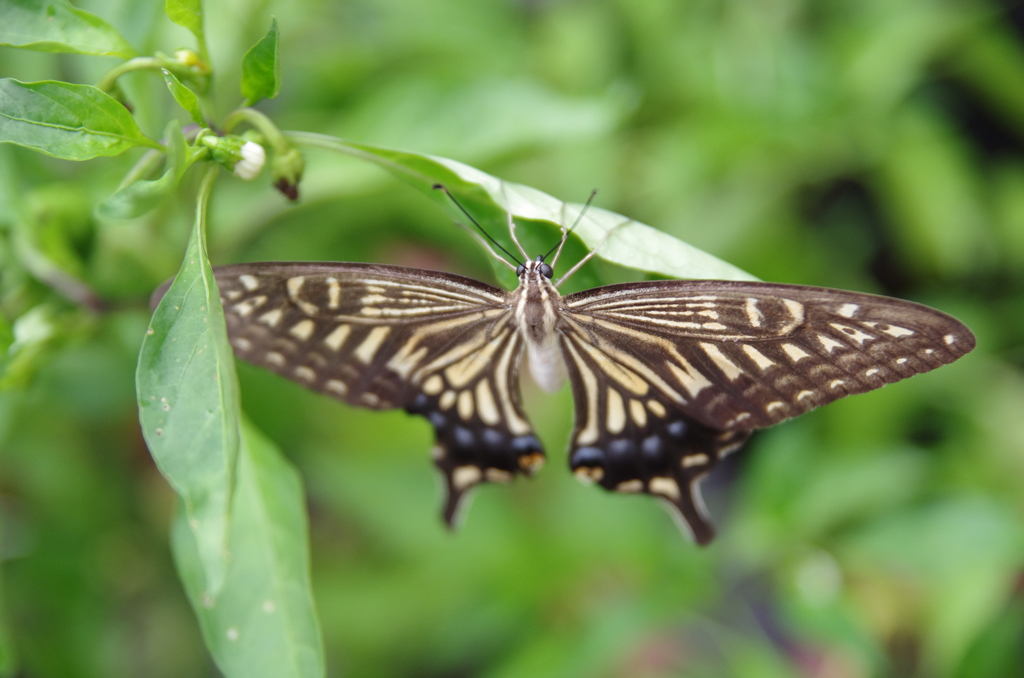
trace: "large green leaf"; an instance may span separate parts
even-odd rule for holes
[[[445,158],[389,149],[310,133],[291,132],[287,135],[296,143],[324,148],[354,155],[381,165],[443,205],[450,207],[444,194],[431,188],[440,182],[471,209],[473,216],[492,234],[505,233],[508,213],[518,219],[537,221],[567,227],[577,220],[583,205],[565,202],[531,187],[504,181],[467,165]],[[750,280],[757,279],[734,266],[652,227],[607,210],[590,207],[574,231],[590,249],[601,246],[596,256],[620,265],[676,278]]]
[[[304,495],[299,475],[269,440],[247,421],[243,420],[236,486],[231,503],[232,526],[228,544],[230,562],[224,587],[214,596],[204,589],[203,567],[193,532],[189,529],[184,511],[179,511],[174,524],[172,540],[176,564],[199,621],[206,643],[221,670],[230,678],[315,678],[324,675],[323,647],[311,591],[309,567],[308,532]]]
[[[140,130],[128,110],[120,103],[96,87],[55,81],[24,83],[11,79],[0,79],[0,142],[9,142],[28,147],[58,158],[73,160],[85,160],[100,156],[117,155],[136,146],[162,148],[158,143],[147,138]]]
[[[4,0],[0,4],[0,45],[50,52],[60,52],[131,58],[137,55],[135,49],[120,35],[118,31],[101,18],[58,0]]]
[[[245,105],[249,106],[264,98],[270,99],[277,96],[281,85],[281,70],[278,43],[278,24],[274,18],[268,33],[246,52],[243,58],[242,68],[241,92],[245,100]]]
[[[159,469],[182,498],[189,525],[194,536],[205,576],[205,590],[215,595],[223,583],[227,564],[226,544],[232,479],[239,442],[237,379],[218,292],[206,250],[204,222],[210,184],[216,170],[208,172],[197,205],[197,216],[181,269],[154,312],[140,352],[136,376],[136,386],[142,430],[151,453]]]

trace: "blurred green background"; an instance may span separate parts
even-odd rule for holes
[[[567,390],[550,397],[524,382],[527,407],[549,452],[549,465],[536,479],[481,490],[461,531],[448,535],[440,524],[428,425],[403,414],[352,410],[246,365],[240,366],[244,408],[301,470],[309,493],[314,589],[332,676],[444,678],[736,676],[1001,678],[1024,675],[1024,13],[1011,2],[936,0],[439,0],[208,0],[205,7],[222,114],[238,103],[238,59],[278,17],[284,82],[280,98],[260,105],[280,126],[451,157],[574,202],[599,187],[598,204],[669,232],[767,280],[849,288],[910,298],[954,314],[976,331],[979,348],[952,366],[828,407],[759,434],[704,486],[720,537],[706,550],[689,544],[656,502],[582,487],[564,470],[571,406]],[[137,221],[99,221],[92,208],[113,191],[137,154],[72,165],[4,144],[0,149],[0,406],[0,670],[24,678],[216,676],[171,563],[167,536],[175,499],[150,459],[139,432],[132,376],[153,289],[177,270],[189,227],[194,191],[187,186],[158,210]],[[210,248],[214,263],[275,259],[377,261],[449,270],[494,280],[486,255],[433,204],[374,166],[313,152],[299,205],[291,206],[262,179],[247,185],[225,177],[214,190]],[[75,3],[106,18],[143,52],[193,45],[189,35],[162,16],[162,3],[89,0]],[[0,76],[94,83],[116,60],[2,49]],[[135,73],[123,81],[143,129],[157,138],[173,106],[162,80]],[[103,303],[100,312],[69,301],[65,273],[83,281]],[[590,277],[610,282],[644,275],[597,263]]]

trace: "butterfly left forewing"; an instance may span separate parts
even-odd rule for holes
[[[508,481],[518,473],[532,473],[543,461],[543,452],[520,406],[517,379],[521,341],[513,326],[506,292],[454,275],[390,266],[335,263],[265,263],[218,267],[215,272],[225,311],[230,342],[240,358],[268,368],[306,387],[356,406],[380,409],[399,407],[428,419],[437,431],[433,459],[446,478],[448,495],[444,508],[444,518],[450,525],[466,492],[483,481]]]
[[[850,394],[868,391],[951,362],[972,349],[975,339],[968,329],[950,316],[912,302],[822,288],[755,283],[711,281],[664,281],[603,287],[565,297],[560,332],[578,408],[570,463],[585,474],[601,475],[602,486],[622,491],[634,488],[669,499],[686,520],[697,539],[710,538],[710,528],[702,513],[694,482],[755,428],[768,426]],[[667,412],[663,421],[629,415],[653,401]],[[642,444],[647,440],[662,451],[656,462],[644,458]],[[681,490],[676,500],[673,486],[660,478],[671,478]]]

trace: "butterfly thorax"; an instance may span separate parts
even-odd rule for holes
[[[520,285],[511,295],[514,312],[514,320],[519,332],[525,341],[530,372],[537,384],[546,391],[553,392],[560,388],[565,378],[565,368],[556,333],[562,302],[562,298],[550,279],[551,268],[538,259],[537,261],[529,261],[520,268]]]

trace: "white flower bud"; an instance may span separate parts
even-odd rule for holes
[[[245,180],[249,180],[255,178],[260,172],[266,160],[266,154],[264,149],[261,145],[251,141],[246,141],[242,146],[240,150],[241,157],[234,166],[233,172],[237,176]]]

